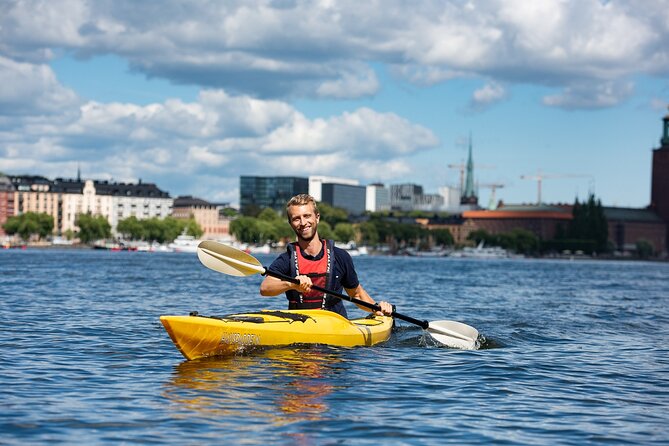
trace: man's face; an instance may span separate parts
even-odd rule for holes
[[[306,241],[311,241],[317,233],[317,228],[320,217],[320,215],[315,212],[313,204],[310,203],[306,205],[296,206],[290,206],[288,210],[289,219],[289,223],[299,239]]]

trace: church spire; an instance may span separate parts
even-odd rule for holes
[[[462,190],[461,200],[461,204],[477,204],[478,202],[474,185],[474,167],[472,149],[472,138],[470,133],[469,144],[469,151],[467,165],[465,187],[463,192]]]

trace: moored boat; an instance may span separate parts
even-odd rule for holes
[[[211,356],[231,355],[250,348],[283,346],[295,344],[319,344],[348,347],[369,346],[389,340],[393,325],[393,318],[385,316],[369,316],[365,318],[349,320],[336,313],[325,310],[270,310],[249,313],[235,314],[218,317],[202,316],[195,313],[188,316],[161,316],[160,319],[175,345],[188,360]]]
[[[490,259],[498,259],[509,258],[510,256],[509,252],[505,249],[497,246],[484,246],[484,242],[480,242],[478,246],[474,248],[472,247],[464,247],[462,250],[450,252],[449,257],[467,258]]]
[[[200,242],[201,241],[190,235],[183,233],[176,238],[172,243],[168,244],[168,248],[173,251],[176,252],[193,253],[197,252],[197,247]]]

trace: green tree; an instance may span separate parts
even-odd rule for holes
[[[509,249],[521,254],[534,254],[539,250],[540,242],[538,237],[530,231],[520,228],[516,228],[509,233],[511,245],[502,247]]]
[[[358,228],[360,232],[361,243],[364,245],[368,245],[373,246],[379,244],[379,234],[375,225],[371,222],[367,221],[359,224]]]
[[[173,217],[169,216],[163,219],[161,224],[162,228],[160,232],[160,238],[155,240],[160,243],[170,242],[176,239],[184,230],[186,223],[181,219],[177,219]]]
[[[335,235],[333,230],[331,226],[327,221],[323,221],[321,220],[318,226],[318,231],[319,235],[321,238],[330,239],[334,239]]]
[[[497,243],[496,237],[490,234],[486,230],[480,229],[476,229],[478,230],[473,231],[467,236],[467,240],[471,240],[477,245],[482,242],[486,245],[496,245]]]
[[[193,217],[183,222],[183,223],[186,234],[190,235],[197,239],[201,237],[204,233],[204,231],[196,221]]]
[[[451,233],[448,229],[434,229],[430,231],[430,234],[433,238],[436,245],[441,246],[452,246],[454,243],[454,239]]]
[[[230,224],[230,233],[235,236],[236,239],[244,243],[253,243],[255,239],[257,239],[259,232],[257,226],[257,219],[253,217],[244,216],[233,220]]]
[[[111,237],[111,226],[105,217],[100,215],[94,216],[87,214],[80,214],[76,217],[75,225],[79,227],[79,231],[78,235],[81,242],[86,243],[97,240]]]
[[[256,238],[252,242],[259,245],[264,244],[268,242],[274,242],[278,241],[278,236],[275,230],[275,226],[273,221],[264,220],[259,218],[256,222],[256,226],[258,233]]]
[[[575,241],[579,241],[579,244],[592,245],[592,248],[588,251],[605,252],[609,251],[608,236],[608,224],[600,200],[596,200],[592,193],[586,203],[581,204],[577,199],[574,204],[572,214],[573,217],[568,230],[569,238]]]
[[[288,223],[286,219],[281,218],[272,222],[274,229],[274,233],[276,234],[277,240],[283,240],[288,241],[293,240],[295,236],[294,232],[291,227]]]
[[[318,207],[320,215],[320,222],[326,221],[331,227],[335,227],[339,223],[345,223],[349,221],[349,216],[347,211],[341,208],[334,207],[326,203],[322,202],[318,203]]]
[[[355,240],[355,231],[353,225],[349,223],[339,223],[334,227],[334,231],[335,240],[342,242],[347,242]]]
[[[143,228],[143,235],[145,240],[152,242],[164,243],[169,239],[166,235],[165,231],[166,227],[165,223],[155,216],[154,218],[144,219],[140,221]],[[174,238],[183,231],[183,222],[178,222],[174,229],[178,231],[174,234]]]
[[[145,229],[143,224],[134,216],[132,216],[125,219],[120,220],[117,226],[117,232],[121,234],[126,238],[133,240],[142,240],[146,239]]]
[[[641,239],[636,242],[636,252],[638,257],[642,259],[646,259],[650,257],[654,254],[652,244],[646,240]]]
[[[17,234],[24,240],[29,240],[34,234],[40,238],[44,238],[53,232],[54,224],[53,216],[43,213],[26,212],[18,216],[9,217],[3,227],[6,233],[12,235]]]
[[[226,207],[220,211],[220,214],[226,217],[235,217],[239,214],[238,210],[230,207]]]
[[[270,208],[264,208],[258,215],[257,217],[258,219],[271,222],[282,219],[282,216],[276,211]]]

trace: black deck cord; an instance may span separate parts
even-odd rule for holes
[[[221,316],[207,316],[201,315],[196,311],[192,311],[188,314],[191,316],[202,317],[221,320],[228,320],[244,322],[259,323],[267,323],[261,316],[253,316],[253,314],[260,314],[278,317],[290,320],[291,322],[305,322],[309,319],[313,319],[312,317],[307,315],[290,313],[278,310],[274,310],[272,311],[262,311],[253,313],[249,313],[249,315],[238,315],[234,314]]]

